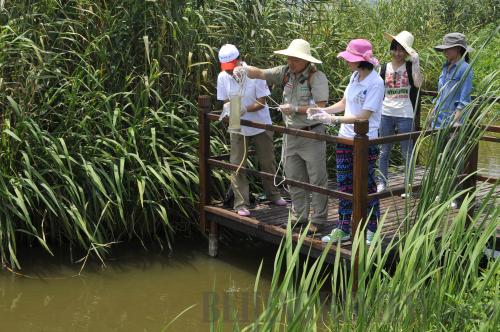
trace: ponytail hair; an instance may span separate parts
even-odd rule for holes
[[[468,63],[470,62],[470,60],[469,53],[466,53],[466,49],[462,47],[461,48],[460,46],[459,51],[462,57],[464,57],[464,61]],[[465,53],[465,58],[464,56]]]

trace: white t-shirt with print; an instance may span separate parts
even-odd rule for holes
[[[386,65],[385,86],[385,97],[383,102],[382,115],[409,118],[414,118],[414,112],[410,97],[410,86],[408,74],[406,68],[406,64],[404,63],[394,71],[391,61]]]
[[[374,69],[372,72],[360,82],[358,80],[359,74],[358,72],[354,72],[346,89],[344,95],[346,101],[345,114],[347,116],[352,115],[356,116],[361,114],[363,109],[372,112],[369,118],[369,130],[368,134],[369,138],[374,138],[378,137],[378,131],[380,124],[382,103],[384,96],[384,82],[378,73]],[[352,138],[355,136],[354,128],[354,124],[341,124],[339,136],[343,137]]]
[[[270,93],[269,89],[265,80],[246,78],[243,88],[242,105],[246,107],[254,103],[259,98],[268,96]],[[222,101],[229,100],[230,96],[238,93],[239,87],[233,76],[224,71],[219,73],[217,81],[217,99]],[[267,105],[262,109],[255,112],[247,112],[240,118],[242,119],[265,124],[272,124],[268,106]],[[255,128],[246,126],[241,126],[241,134],[245,136],[253,136],[261,133],[265,131],[264,129]]]

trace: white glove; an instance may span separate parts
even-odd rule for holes
[[[246,107],[242,105],[240,111],[240,116],[242,116],[247,112],[247,108]]]
[[[415,71],[420,68],[419,61],[419,57],[418,53],[414,52],[413,51],[410,55],[412,64],[412,68],[413,72],[417,72]]]
[[[325,112],[325,108],[317,107],[310,107],[312,108],[308,108],[306,112],[307,114],[307,119],[312,120],[312,116],[320,112]]]
[[[289,104],[279,105],[279,110],[284,114],[289,116],[297,112],[298,110],[298,106]]]
[[[328,113],[322,110],[320,110],[320,111],[312,115],[311,114],[310,120],[316,120],[328,125],[332,124],[332,116]],[[308,118],[309,120],[309,117]]]
[[[248,73],[248,67],[245,63],[244,65],[235,67],[233,70],[233,76],[236,81],[239,82],[243,81],[244,78],[247,77]]]
[[[225,102],[223,106],[223,110],[219,117],[219,121],[220,121],[227,116],[229,116],[230,112],[230,102]]]

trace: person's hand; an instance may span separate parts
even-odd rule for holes
[[[240,111],[240,116],[243,116],[245,113],[246,115],[247,109],[246,107],[242,105]]]
[[[296,105],[286,104],[279,106],[279,110],[284,114],[289,116],[297,112],[298,108]]]
[[[247,65],[244,65],[240,66],[236,66],[233,70],[233,75],[234,79],[238,82],[242,81],[246,76],[247,78],[248,71],[248,67]]]
[[[307,116],[307,119],[311,120],[313,115],[318,113],[321,112],[326,112],[325,109],[326,108],[316,107],[310,107],[312,108],[308,108],[306,112]]]
[[[229,116],[230,112],[230,102],[225,102],[223,106],[223,110],[219,117],[219,121],[221,121],[224,117]]]
[[[328,125],[332,124],[332,116],[328,113],[322,110],[320,110],[320,111],[312,115],[311,115],[310,119],[318,121]]]
[[[411,53],[410,54],[411,60],[413,69],[419,68],[419,56],[417,52],[413,52]]]

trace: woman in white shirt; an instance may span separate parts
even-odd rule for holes
[[[385,33],[384,35],[391,43],[390,47],[391,59],[389,63],[382,65],[380,73],[385,85],[385,97],[383,102],[381,123],[379,132],[381,136],[388,136],[396,133],[400,134],[412,132],[414,127],[414,113],[416,106],[418,94],[418,90],[422,83],[422,76],[419,64],[419,56],[412,47],[414,39],[413,35],[407,31],[403,31],[395,36]],[[392,148],[392,144],[382,144],[379,163],[380,175],[377,187],[378,192],[385,190],[387,185],[389,162]],[[412,140],[401,141],[401,149],[403,158],[405,161],[406,170],[410,169],[411,158],[413,147]],[[409,177],[409,173],[405,171],[407,180]],[[407,61],[408,57],[412,61]]]
[[[369,124],[368,137],[377,138],[381,115],[382,102],[384,95],[384,82],[374,68],[378,64],[378,60],[373,56],[371,43],[363,39],[356,39],[349,42],[347,49],[343,52],[339,53],[338,57],[345,60],[349,68],[353,73],[347,86],[342,100],[327,108],[312,108],[307,111],[311,118],[319,120],[326,124],[341,124],[339,136],[347,138],[355,138],[354,124],[355,120],[368,120]],[[338,143],[336,150],[336,163],[338,190],[352,193],[353,175],[353,146]],[[350,236],[350,227],[352,212],[352,201],[339,198],[339,219],[335,227],[330,234],[323,237],[322,242],[349,240]],[[374,199],[368,202],[368,212],[369,218],[367,228],[367,243],[370,243],[376,230],[380,214],[379,199]],[[370,145],[368,152],[368,193],[376,193],[375,166],[378,155],[378,146]],[[343,116],[331,115],[339,112],[344,112]]]
[[[235,67],[242,64],[237,48],[230,44],[224,44],[219,51],[219,59],[222,71],[218,74],[217,85],[217,99],[225,102],[224,108],[229,109],[229,100],[231,95],[241,93],[241,119],[266,124],[272,123],[268,107],[266,103],[266,96],[271,95],[265,80],[246,78],[241,88],[235,80],[232,72]],[[246,165],[246,158],[250,142],[254,144],[259,166],[262,171],[273,174],[276,172],[275,156],[273,145],[272,132],[261,129],[245,126],[241,126],[241,133],[230,133],[231,150],[230,155],[230,163]],[[234,210],[241,216],[249,216],[249,184],[245,174],[235,173],[231,179],[231,184],[234,194]],[[282,198],[279,191],[274,185],[273,180],[262,180],[267,199],[279,206],[284,206],[288,203]]]

